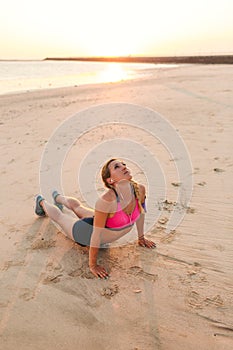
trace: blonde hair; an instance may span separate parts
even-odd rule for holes
[[[136,199],[138,199],[139,209],[140,209],[140,213],[145,213],[145,211],[142,205],[142,203],[140,197],[139,187],[138,183],[132,180],[130,180],[130,182],[132,185],[133,186]]]
[[[110,159],[106,162],[102,168],[101,172],[102,180],[107,188],[113,189],[112,188],[113,186],[108,183],[107,179],[110,178],[111,174],[110,176],[109,164],[113,161],[117,160],[117,158],[112,158]]]
[[[109,168],[109,164],[113,161],[117,160],[117,158],[111,158],[106,162],[102,168],[101,173],[102,180],[107,188],[111,189],[115,188],[110,184],[108,183],[107,179],[111,176]],[[143,207],[141,202],[139,188],[139,184],[133,180],[131,178],[130,182],[132,185],[134,190],[135,196],[138,201],[139,207],[141,213],[145,213],[145,211]]]

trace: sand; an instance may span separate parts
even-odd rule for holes
[[[162,350],[194,349],[229,350],[233,348],[233,254],[232,231],[233,204],[232,113],[232,93],[233,67],[229,65],[187,65],[172,69],[155,71],[152,77],[115,83],[4,95],[0,96],[1,134],[1,217],[0,274],[1,278],[0,301],[0,349],[5,350],[73,349]],[[126,245],[100,250],[100,261],[110,271],[111,277],[104,281],[93,278],[88,269],[88,251],[66,238],[48,218],[37,218],[33,211],[33,196],[40,191],[39,176],[40,161],[45,147],[55,129],[70,116],[86,108],[113,102],[130,103],[156,110],[172,124],[185,142],[190,155],[193,171],[193,194],[182,223],[173,231],[167,233],[166,226],[180,185],[174,170],[173,162],[165,148],[158,143],[152,150],[162,166],[166,179],[166,198],[168,202],[164,205],[154,226],[147,235],[157,243],[156,251],[138,247],[135,240]],[[99,127],[83,136],[73,147],[64,165],[64,189],[66,194],[80,196],[73,164],[77,165],[95,145],[114,136],[133,137],[140,143],[150,144],[150,137],[141,130],[128,130],[127,126],[110,125],[106,128]],[[144,179],[139,170],[136,175],[137,180]]]

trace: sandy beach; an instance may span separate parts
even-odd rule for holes
[[[229,350],[233,348],[233,249],[232,232],[233,204],[233,159],[232,155],[233,107],[232,99],[233,65],[184,65],[171,69],[155,70],[153,77],[114,83],[45,90],[0,96],[1,164],[0,281],[0,350],[42,350],[92,349],[99,350],[197,350]],[[147,146],[158,160],[166,177],[166,206],[161,207],[158,220],[147,235],[157,243],[156,251],[138,247],[136,240],[125,245],[101,250],[100,259],[110,272],[111,277],[107,280],[97,280],[88,270],[88,250],[79,246],[66,238],[48,218],[38,218],[34,213],[34,196],[40,191],[39,172],[41,159],[45,147],[54,131],[68,118],[78,112],[94,106],[116,102],[134,104],[156,111],[172,124],[184,141],[192,163],[193,188],[192,197],[182,221],[174,231],[166,232],[166,226],[179,189],[179,181],[174,169],[174,163],[163,144],[156,143],[141,129],[131,129],[123,125],[100,126],[83,135],[73,146],[64,164],[63,185],[66,194],[81,197],[80,190],[77,186],[76,169],[89,151],[98,144],[116,137],[129,138]],[[144,176],[135,165],[136,179],[143,180]],[[155,210],[158,215],[158,201],[155,197]],[[124,120],[127,125],[127,109]]]

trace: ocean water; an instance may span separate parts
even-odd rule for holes
[[[137,78],[151,75],[155,69],[174,67],[174,64],[154,64],[132,63],[119,63],[97,62],[63,61],[0,61],[0,94],[37,90],[80,85],[113,82]]]

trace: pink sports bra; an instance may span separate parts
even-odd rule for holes
[[[126,214],[121,207],[121,204],[118,196],[116,192],[117,200],[117,210],[113,217],[107,218],[106,223],[106,227],[109,228],[117,230],[125,228],[131,226],[136,222],[140,215],[140,210],[137,197],[136,200],[135,207],[132,213],[130,214]]]

